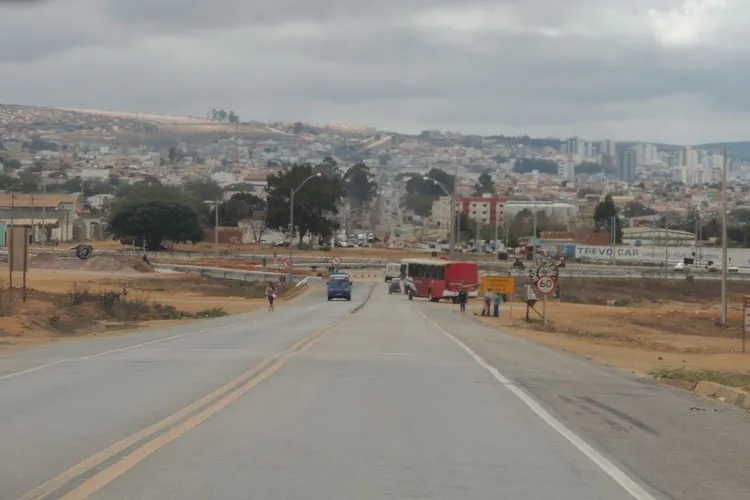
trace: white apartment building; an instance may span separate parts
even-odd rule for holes
[[[565,180],[571,181],[574,180],[575,174],[575,164],[573,161],[563,160],[558,162],[558,176],[562,177]]]
[[[523,210],[543,212],[548,216],[563,219],[567,219],[577,217],[579,213],[578,206],[570,203],[538,201],[514,201],[506,204],[504,208],[504,216],[510,220]]]
[[[680,165],[690,168],[695,168],[699,164],[697,151],[692,147],[685,147],[680,153]]]
[[[612,140],[601,140],[599,147],[599,152],[604,156],[617,157],[616,150],[616,142]]]
[[[651,165],[659,161],[659,153],[657,147],[653,144],[641,144],[636,147],[638,162],[639,165]]]
[[[451,197],[447,196],[443,196],[434,201],[432,206],[432,210],[430,218],[432,225],[446,229],[450,227],[451,213]],[[456,206],[456,214],[458,211],[458,206]]]

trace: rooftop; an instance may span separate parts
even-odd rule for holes
[[[38,207],[57,208],[62,204],[77,204],[80,196],[76,194],[45,194],[41,193],[33,194],[25,194],[5,192],[0,192],[0,208],[20,207]]]

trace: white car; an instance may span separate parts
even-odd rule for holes
[[[685,271],[687,268],[683,262],[680,262],[676,264],[673,269],[675,271]]]

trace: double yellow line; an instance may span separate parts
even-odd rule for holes
[[[95,454],[47,482],[20,497],[20,500],[39,500],[50,498],[65,500],[73,500],[84,499],[100,490],[153,453],[220,411],[278,370],[292,357],[304,351],[326,334],[344,323],[360,306],[345,317],[337,322],[302,339],[281,353],[267,358],[253,368],[206,396],[149,427],[125,438]]]

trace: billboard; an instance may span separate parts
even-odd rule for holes
[[[664,262],[666,253],[666,259],[668,263],[682,262],[686,258],[694,258],[697,265],[704,265],[711,261],[715,264],[719,264],[721,260],[721,248],[712,247],[710,248],[686,246],[672,246],[668,247],[660,246],[606,246],[576,245],[575,252],[576,259],[592,261],[612,261],[614,252],[614,260],[623,262],[644,263]],[[750,266],[750,249],[741,249],[733,248],[728,250],[728,263],[735,266],[746,267]]]

